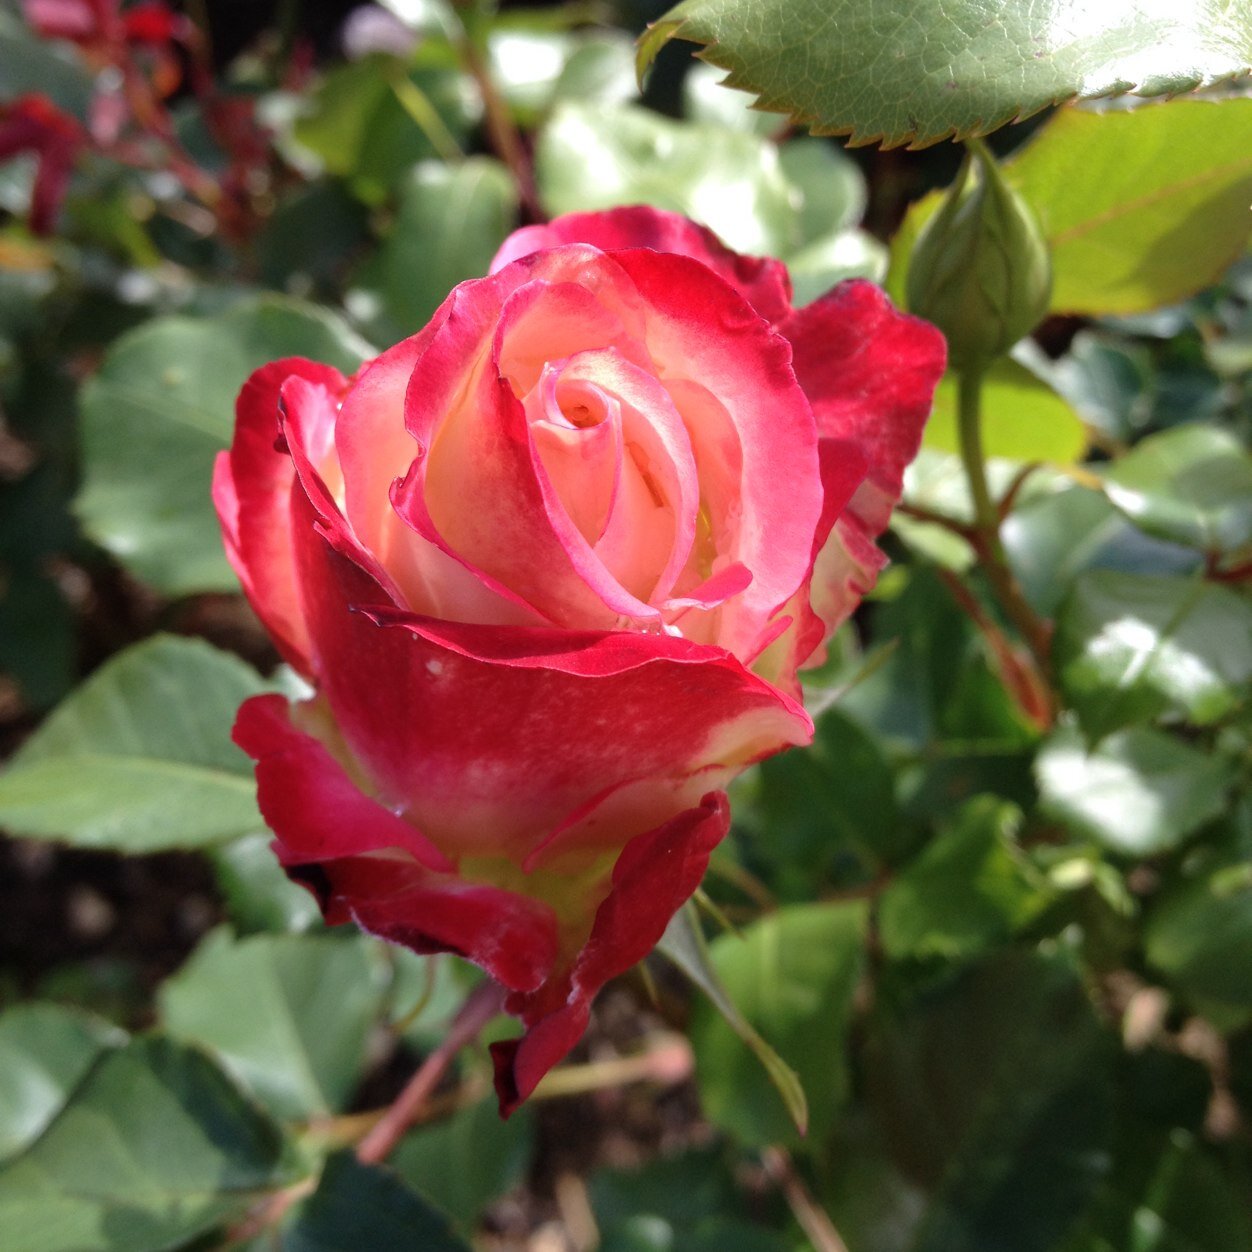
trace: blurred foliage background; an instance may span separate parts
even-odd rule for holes
[[[784,258],[802,304],[848,275],[871,277],[903,301],[911,247],[959,164],[959,149],[850,149],[759,111],[679,42],[663,48],[641,98],[632,41],[664,6],[628,0],[529,7],[397,0],[381,5],[196,3],[179,8],[2,0],[0,26],[0,729],[9,760],[0,784],[0,1094],[0,1249],[7,1252],[213,1248],[508,1248],[624,1252],[1235,1252],[1252,1248],[1252,805],[1249,793],[1252,654],[1252,259],[1252,102],[1239,86],[1162,103],[1071,105],[994,133],[1005,176],[1037,213],[1055,268],[1051,316],[986,377],[982,435],[1006,561],[1047,645],[1033,654],[988,580],[958,445],[955,382],[946,382],[887,544],[894,562],[808,686],[817,742],[761,765],[736,786],[734,827],[705,884],[706,969],[805,1087],[811,1126],[801,1138],[759,1058],[663,954],[601,996],[588,1040],[508,1124],[497,1120],[481,1049],[472,1049],[386,1167],[357,1164],[348,1150],[445,1030],[474,972],[324,927],[270,858],[245,758],[228,741],[235,708],[248,693],[291,682],[235,588],[207,493],[213,455],[229,440],[237,387],[262,362],[298,353],[350,368],[423,324],[454,283],[480,274],[511,228],[566,211],[642,202],[689,213],[738,250]]]

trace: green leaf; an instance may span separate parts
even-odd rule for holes
[[[1043,810],[1081,836],[1090,837],[1113,852],[1136,857],[1150,856],[1175,847],[1223,810],[1226,790],[1234,778],[1234,767],[1228,759],[1195,749],[1166,734],[1140,726],[1123,730],[1088,749],[1077,729],[1066,727],[1056,731],[1041,749],[1035,765]]]
[[[1195,579],[1167,578],[1094,570],[1079,577],[1059,617],[1055,645],[1056,662],[1065,693],[1091,736],[1098,737],[1131,723],[1149,719],[1166,710],[1179,712],[1197,724],[1209,724],[1227,715],[1245,699],[1252,674],[1252,604],[1230,590]]]
[[[259,931],[282,932],[304,932],[319,925],[321,914],[317,902],[310,892],[291,881],[275,857],[270,834],[257,832],[209,849],[219,886],[225,898],[230,921],[241,934]]]
[[[1016,808],[986,796],[972,800],[892,882],[880,898],[877,918],[883,950],[892,958],[961,960],[1002,942],[1039,914],[1051,899],[1045,883],[1024,858],[1013,837],[1021,816]]]
[[[745,253],[784,255],[800,240],[794,193],[780,166],[777,148],[756,136],[715,127],[676,122],[639,108],[565,104],[556,110],[537,142],[535,174],[541,199],[550,215],[641,203],[686,214],[714,230],[730,247]]]
[[[986,1252],[990,1249],[1049,1252],[1075,1218],[1107,1168],[1111,1082],[1111,1041],[1101,1032],[1079,978],[1065,958],[1009,951],[912,999],[882,990],[867,1046],[869,1093],[898,1165],[906,1176],[935,1190],[909,1252]]]
[[[251,762],[229,739],[238,704],[265,688],[258,676],[241,661],[200,641],[158,635],[114,657],[61,704],[15,756],[0,778],[0,823],[17,833],[64,839],[75,844],[137,853],[203,845],[231,838],[260,828]]]
[[[282,1237],[283,1252],[344,1252],[349,1249],[413,1249],[422,1252],[469,1252],[469,1247],[451,1232],[445,1219],[387,1169],[360,1164],[349,1150],[329,1158],[316,1192],[303,1207],[294,1226]]]
[[[451,1117],[421,1128],[405,1137],[388,1159],[392,1169],[466,1231],[475,1225],[485,1206],[521,1182],[534,1150],[535,1126],[530,1109],[524,1107],[506,1121],[501,1119],[494,1099],[487,1099],[454,1113]]]
[[[753,862],[766,864],[771,885],[783,899],[810,899],[818,886],[831,880],[836,863],[853,852],[872,874],[899,855],[907,839],[894,793],[895,778],[890,761],[874,737],[835,707],[825,711],[817,721],[814,743],[805,750],[780,754],[761,763],[755,800],[760,819],[753,823],[758,837],[749,845]]]
[[[237,584],[222,549],[220,530],[210,497],[213,459],[232,439],[236,394],[253,369],[284,356],[306,356],[351,372],[374,351],[338,318],[324,310],[281,297],[263,296],[246,301],[214,318],[167,317],[151,321],[122,337],[110,349],[98,373],[86,383],[81,394],[83,485],[74,505],[86,533],[150,585],[170,596],[205,590],[233,590]]]
[[[394,342],[423,328],[454,287],[466,279],[484,276],[496,251],[516,222],[517,192],[506,167],[489,157],[475,157],[455,166],[429,161],[415,167],[400,186],[400,208],[393,230],[381,249],[364,265],[348,298],[350,308],[378,307],[363,318],[372,336],[381,342]]]
[[[809,1101],[811,1134],[819,1140],[829,1130],[849,1092],[850,1079],[846,1051],[854,993],[863,965],[867,909],[863,902],[787,906],[760,919],[743,932],[720,935],[709,948],[713,966],[738,1010],[794,1066]],[[695,1007],[691,1030],[703,1107],[712,1122],[751,1145],[798,1140],[795,1128],[788,1124],[761,1071],[735,1032],[703,1001]]]
[[[1238,76],[1252,68],[1252,23],[1236,0],[1202,0],[1170,10],[1148,9],[1133,0],[1110,0],[1098,9],[1075,10],[1062,0],[997,6],[992,21],[980,0],[917,3],[910,0],[685,0],[651,25],[639,42],[638,66],[642,75],[668,40],[678,37],[706,45],[700,57],[728,71],[727,84],[759,95],[761,107],[784,112],[818,132],[850,135],[854,144],[922,147],[952,135],[986,134],[1009,121],[1073,97],[1091,98],[1132,92],[1141,96],[1172,95]]]
[[[1236,551],[1252,543],[1252,458],[1233,435],[1212,426],[1190,425],[1162,431],[1143,440],[1105,472],[1103,484],[1106,497],[1136,525],[1154,536],[1217,554]]]
[[[471,81],[450,63],[452,58],[442,41],[432,40],[418,55],[418,64],[411,67],[395,57],[375,53],[329,71],[304,103],[308,111],[296,122],[292,133],[298,147],[328,173],[346,178],[353,193],[368,204],[380,204],[403,175],[417,162],[434,157],[452,158],[481,113],[480,99]]]
[[[49,1003],[33,1003],[14,1006],[0,1015],[0,1159],[7,1158],[36,1140],[64,1105],[68,1097],[104,1050],[124,1043],[125,1033],[90,1015]]]
[[[867,207],[868,191],[864,174],[856,163],[829,140],[800,136],[779,147],[779,159],[784,175],[800,195],[799,224],[801,242],[807,244],[830,237],[859,224]]]
[[[29,1149],[0,1167],[0,1230],[4,1231],[5,1252],[164,1252],[239,1216],[267,1192],[295,1181],[280,1135],[204,1055],[160,1037],[139,1039],[102,1055],[44,1134]]]
[[[1041,379],[1011,358],[1003,358],[990,368],[984,379],[982,393],[982,429],[985,455],[1023,462],[1037,461],[1070,465],[1081,460],[1086,450],[1087,436],[1084,424],[1068,403]],[[932,414],[925,428],[923,440],[925,447],[948,453],[960,453],[957,417],[957,387],[954,373],[943,377],[937,390]]]
[[[1246,864],[1239,862],[1202,874],[1166,892],[1150,912],[1143,931],[1147,959],[1184,992],[1203,999],[1244,1006],[1252,1005],[1252,877]]]
[[[848,229],[815,241],[786,257],[787,268],[793,283],[793,302],[798,308],[825,294],[838,283],[850,278],[865,278],[877,283],[883,279],[887,265],[887,251],[881,243],[866,232],[858,229]]]
[[[523,124],[532,124],[559,100],[618,103],[636,97],[631,40],[621,32],[600,31],[593,37],[557,30],[534,29],[498,22],[488,35],[487,48],[494,81],[513,112]]]
[[[761,1036],[739,1008],[735,999],[725,986],[706,946],[693,905],[689,903],[675,913],[656,949],[670,959],[705,994],[732,1031],[751,1051],[776,1091],[772,1100],[767,1097],[768,1106],[775,1117],[776,1101],[779,1095],[794,1127],[805,1133],[808,1127],[808,1106],[805,1091],[799,1077]]]
[[[159,994],[163,1022],[170,1035],[209,1047],[231,1074],[282,1119],[323,1116],[342,1111],[364,1070],[369,1032],[379,1015],[385,986],[384,969],[374,958],[371,942],[360,935],[258,935],[236,941],[227,929],[211,933],[177,974],[166,980]]]
[[[728,89],[721,85],[723,74],[714,66],[696,63],[689,66],[682,82],[683,112],[692,122],[748,132],[768,139],[779,130],[779,120],[776,114],[753,108],[754,96]]]
[[[1184,1130],[1176,1130],[1164,1138],[1129,1144],[1117,1155],[1117,1171],[1098,1195],[1095,1205],[1072,1236],[1061,1245],[1060,1252],[1119,1252],[1123,1249],[1147,1252],[1252,1252],[1252,1224],[1246,1200],[1245,1180],[1233,1170],[1223,1169],[1218,1156]]]
[[[1151,538],[1130,523],[1100,492],[1069,484],[1019,504],[1005,521],[1002,536],[1009,560],[1027,599],[1044,617],[1055,617],[1075,580],[1084,570],[1093,569],[1148,574],[1186,574],[1196,569],[1202,559],[1193,551]]]
[[[1209,285],[1244,251],[1252,228],[1252,151],[1245,139],[1252,124],[1252,98],[1221,100],[1177,100],[1126,111],[1092,112],[1068,108],[1057,113],[1005,168],[1007,179],[1034,207],[1051,249],[1053,272],[1052,309],[1080,314],[1137,313],[1177,302]],[[1245,15],[1245,35],[1252,31]]]

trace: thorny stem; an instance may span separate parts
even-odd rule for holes
[[[481,984],[467,999],[454,1020],[446,1036],[421,1065],[399,1096],[361,1140],[357,1148],[357,1157],[363,1163],[370,1164],[384,1161],[402,1137],[418,1119],[424,1107],[459,1050],[474,1039],[487,1023],[501,1011],[503,994],[499,985],[489,980]]]
[[[961,456],[974,508],[974,523],[967,536],[980,559],[984,571],[1001,606],[1022,635],[1042,678],[1050,673],[1050,629],[1026,601],[1009,565],[1000,536],[1001,511],[991,494],[987,478],[981,428],[981,396],[983,369],[977,365],[960,370],[958,377],[958,420]]]

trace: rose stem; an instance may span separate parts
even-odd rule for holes
[[[357,1157],[362,1163],[371,1164],[383,1161],[417,1119],[457,1053],[466,1045],[501,1011],[503,994],[499,985],[489,980],[478,986],[467,999],[455,1018],[447,1035],[422,1063],[402,1092],[358,1144]]]
[[[520,132],[513,119],[508,105],[492,77],[475,30],[465,16],[466,0],[457,0],[457,12],[464,33],[459,50],[464,65],[478,87],[483,104],[487,134],[493,149],[508,168],[514,180],[525,219],[534,222],[544,222],[546,217],[538,201],[531,167]]]
[[[782,1147],[770,1146],[763,1149],[761,1155],[766,1172],[778,1186],[797,1221],[817,1252],[850,1252],[827,1213],[818,1206],[793,1164],[789,1154]]]
[[[974,522],[968,537],[980,559],[983,569],[1000,604],[1021,633],[1043,677],[1050,673],[1050,629],[1025,600],[1009,565],[1000,536],[1000,511],[991,495],[986,475],[981,428],[981,399],[983,367],[971,365],[958,371],[958,412],[960,452],[974,508]]]

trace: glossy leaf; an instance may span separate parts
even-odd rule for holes
[[[200,641],[158,635],[114,657],[60,705],[14,757],[0,778],[0,823],[17,833],[63,839],[79,845],[139,852],[206,845],[260,828],[251,762],[229,740],[238,704],[265,688],[259,677],[241,661]]]
[[[1252,20],[1235,0],[1206,0],[1185,6],[1148,8],[1134,0],[1111,0],[1096,10],[1059,1],[998,6],[991,15],[981,0],[921,4],[901,0],[684,0],[651,26],[640,41],[639,68],[645,70],[665,43],[676,36],[706,45],[700,56],[729,71],[728,85],[754,92],[764,107],[786,113],[821,133],[850,134],[853,143],[923,146],[952,135],[985,134],[1008,121],[1075,96],[1087,98],[1132,92],[1144,96],[1175,94],[1246,72],[1252,65]]]
[[[1011,565],[1028,600],[1036,610],[1049,619],[1055,616],[1075,580],[1085,570],[1106,570],[1137,574],[1184,575],[1196,569],[1201,559],[1195,551],[1154,539],[1143,533],[1114,508],[1100,492],[1070,484],[1020,503],[1007,519],[1001,533]]]
[[[1067,697],[1090,734],[1098,736],[1166,710],[1179,712],[1200,725],[1219,720],[1246,699],[1252,675],[1252,607],[1246,599],[1220,586],[1197,580],[1096,571],[1081,575],[1061,613],[1055,642],[1057,665]]]
[[[884,951],[892,958],[961,960],[1006,940],[1047,906],[1050,896],[1038,872],[1032,869],[1013,840],[1021,813],[986,796],[967,804],[954,823],[941,829],[926,848],[896,876],[879,900],[878,928]]]
[[[325,1116],[342,1110],[364,1069],[368,1035],[380,1011],[384,987],[383,970],[374,959],[369,941],[358,935],[254,936],[236,941],[227,930],[210,935],[182,968],[162,985],[160,1003],[163,1022],[170,1035],[210,1047],[226,1069],[280,1118],[289,1119]]]
[[[1176,846],[1222,811],[1234,771],[1231,761],[1194,748],[1169,735],[1143,727],[1131,727],[1088,747],[1076,729],[1062,728],[1045,742],[1035,762],[1043,809],[1076,834],[1090,838],[1112,851],[1131,856],[1151,856]]]
[[[742,932],[720,935],[709,947],[713,965],[738,1010],[794,1066],[810,1103],[810,1133],[819,1138],[829,1130],[849,1092],[850,1075],[845,1051],[852,1013],[852,998],[863,967],[867,910],[862,902],[787,906],[758,920]],[[705,1003],[697,1005],[691,1029],[704,1111],[712,1121],[748,1145],[797,1140],[795,1128],[788,1124],[757,1063],[732,1029]]]
[[[380,342],[391,343],[421,330],[452,289],[463,280],[484,276],[500,244],[516,223],[517,197],[513,180],[501,162],[477,156],[455,166],[426,161],[414,168],[401,185],[399,210],[390,237],[357,275],[355,290],[348,295],[349,307],[360,311],[371,335]]]
[[[730,1029],[750,1050],[774,1089],[772,1109],[780,1097],[793,1126],[802,1133],[807,1132],[809,1115],[806,1092],[798,1075],[760,1034],[741,1009],[730,990],[725,986],[703,937],[693,904],[688,904],[675,913],[656,949],[666,956],[702,991]]]
[[[85,1013],[49,1003],[30,1003],[13,1006],[0,1015],[0,1159],[7,1158],[34,1141],[60,1111],[71,1093],[104,1050],[122,1045],[125,1033]]]
[[[231,441],[235,396],[250,372],[283,356],[306,356],[352,372],[373,350],[330,312],[284,298],[263,296],[242,303],[214,318],[169,317],[150,321],[118,340],[81,392],[83,484],[74,506],[87,534],[142,579],[169,596],[204,590],[232,590],[238,585],[222,551],[220,530],[209,494],[214,456]]]
[[[1058,112],[1004,169],[1011,184],[1026,197],[1038,215],[1053,255],[1053,310],[1078,314],[1133,313],[1173,304],[1213,282],[1245,248],[1252,228],[1247,206],[1252,199],[1252,151],[1244,140],[1252,124],[1252,98],[1221,100],[1177,100],[1126,111],[1090,112],[1071,108]]]
[[[1146,533],[1213,553],[1232,552],[1252,543],[1252,458],[1232,435],[1214,426],[1191,425],[1163,431],[1144,439],[1103,474],[1104,491],[1111,502]]]
[[[541,198],[550,215],[638,202],[686,214],[712,228],[731,248],[748,253],[784,255],[800,240],[792,189],[780,167],[777,149],[754,135],[711,127],[679,123],[634,107],[577,106],[568,104],[559,108],[541,133],[536,152],[536,177]]]
[[[982,389],[982,430],[985,455],[1023,462],[1038,461],[1069,465],[1081,460],[1087,445],[1087,433],[1081,420],[1067,402],[1042,380],[1012,359],[1002,358],[987,372]],[[937,451],[960,453],[957,419],[957,386],[954,374],[945,375],[936,391],[934,407],[923,436],[924,446]]]
[[[471,1230],[487,1205],[521,1182],[533,1152],[535,1129],[532,1111],[525,1106],[506,1121],[501,1120],[494,1100],[484,1100],[456,1112],[450,1117],[419,1128],[404,1138],[388,1160],[400,1176],[463,1229]]]
[[[995,1247],[1021,1252],[1050,1252],[1080,1211],[1107,1168],[1110,1103],[1110,1042],[1101,1032],[1078,977],[1064,958],[1012,951],[914,996],[884,995],[879,1002],[868,1047],[869,1091],[895,1159],[905,1176],[932,1189],[932,1199],[908,1248],[917,1252],[984,1252]]]
[[[48,1129],[32,1146],[0,1168],[0,1222],[6,1252],[157,1252],[178,1246],[243,1213],[266,1192],[291,1183],[295,1177],[279,1134],[203,1054],[158,1037],[139,1039],[101,1056]]]
[[[343,1252],[348,1248],[393,1249],[412,1248],[427,1252],[469,1252],[469,1247],[453,1234],[444,1218],[387,1168],[360,1164],[351,1152],[341,1152],[328,1160],[315,1194],[304,1205],[291,1229],[286,1232],[282,1241],[283,1252]]]

